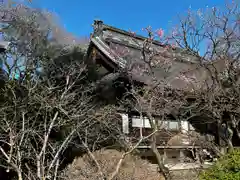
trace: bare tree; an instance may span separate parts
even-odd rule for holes
[[[196,105],[192,109],[195,114],[204,114],[208,116],[208,120],[204,119],[209,122],[214,121],[218,124],[219,128],[216,129],[221,129],[226,132],[220,132],[223,140],[227,142],[229,148],[233,148],[232,137],[239,139],[239,131],[238,110],[239,106],[236,100],[238,99],[239,91],[238,93],[239,85],[239,56],[240,58],[239,49],[239,6],[237,2],[227,2],[225,7],[219,8],[215,7],[209,8],[204,11],[199,10],[196,12],[189,10],[188,14],[181,19],[181,23],[172,33],[168,38],[178,46],[195,55],[199,65],[199,69],[204,69],[199,72],[207,72],[204,78],[205,89],[203,88],[199,91],[195,93]]]
[[[154,32],[151,27],[145,28],[148,34],[148,38],[138,46],[142,47],[141,56],[142,62],[134,61],[128,49],[119,47],[113,53],[116,57],[128,59],[129,62],[123,71],[123,75],[127,76],[131,84],[135,81],[143,82],[144,87],[138,88],[134,85],[130,88],[132,89],[126,94],[133,98],[130,100],[131,108],[140,114],[145,113],[151,123],[153,130],[159,131],[159,127],[153,124],[153,116],[157,114],[162,117],[162,120],[167,119],[169,114],[173,115],[178,119],[184,119],[189,121],[194,124],[197,130],[204,135],[211,134],[215,136],[215,144],[207,143],[204,146],[216,152],[219,156],[220,152],[219,147],[223,146],[220,139],[226,142],[227,146],[232,150],[234,138],[239,140],[239,104],[238,106],[239,72],[239,7],[237,3],[230,2],[222,10],[214,7],[202,12],[200,10],[196,12],[189,10],[186,16],[180,18],[180,23],[171,33],[164,36],[162,28]],[[152,149],[159,161],[159,167],[164,173],[164,168],[162,164],[161,158],[155,148],[156,144],[152,143]],[[154,40],[157,35],[163,45],[159,48]],[[189,66],[179,65],[180,61],[185,61]],[[151,141],[154,142],[154,134]],[[156,71],[157,68],[161,70]]]
[[[70,146],[76,145],[76,137],[85,135],[90,141],[87,147],[92,150],[99,148],[105,143],[106,144],[117,140],[120,131],[114,123],[104,118],[109,112],[115,112],[114,107],[106,107],[104,111],[100,111],[101,103],[98,104],[93,93],[94,87],[88,78],[86,66],[83,60],[84,50],[78,46],[77,41],[72,42],[74,39],[64,34],[60,27],[56,26],[47,13],[40,10],[32,9],[19,4],[16,6],[8,6],[2,5],[0,9],[4,26],[2,29],[3,38],[10,42],[10,46],[5,55],[4,59],[7,72],[9,77],[1,89],[1,128],[0,146],[1,156],[1,166],[4,166],[7,172],[11,171],[17,173],[18,180],[25,179],[57,179],[59,174],[59,169],[63,162],[66,149]],[[82,149],[86,149],[85,144],[81,142],[77,145],[83,145]]]
[[[175,74],[175,82],[179,81],[178,86],[183,88],[176,90],[174,83],[170,83],[171,79],[167,78],[162,81],[157,80],[157,85],[153,87],[158,87],[155,106],[164,110],[166,106],[168,112],[174,112],[179,118],[186,119],[196,124],[197,130],[204,134],[212,134],[216,137],[215,140],[217,146],[224,146],[220,143],[220,139],[226,142],[227,146],[231,149],[233,148],[233,143],[239,141],[239,105],[237,101],[239,94],[239,48],[239,7],[237,2],[228,2],[222,9],[215,7],[209,8],[204,11],[199,10],[196,12],[189,10],[187,14],[180,19],[180,24],[174,28],[172,32],[164,37],[160,31],[156,33],[161,35],[160,39],[163,43],[168,45],[167,50],[172,53],[170,60],[166,58],[160,59],[158,53],[154,54],[155,59],[159,60],[160,67],[167,60],[171,72],[171,67],[174,67],[174,64],[179,58],[194,63],[191,68],[183,68],[180,72]],[[178,57],[173,53],[179,51],[181,55]],[[150,36],[154,35],[153,31],[148,29]],[[155,60],[151,56],[146,61]],[[209,124],[210,129],[204,125]],[[214,149],[218,151],[215,145],[213,145]],[[155,107],[148,104],[147,107]],[[185,84],[184,88],[181,84]],[[171,96],[166,96],[167,93]]]

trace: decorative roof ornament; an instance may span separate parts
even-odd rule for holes
[[[103,21],[101,20],[96,20],[98,19],[94,20],[94,24],[92,25],[94,29],[94,33],[93,36],[101,36],[103,32]]]

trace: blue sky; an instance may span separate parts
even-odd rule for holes
[[[204,9],[208,6],[209,7],[216,6],[220,6],[224,5],[225,0],[155,0],[118,0],[120,1],[112,0],[44,0],[33,0],[33,5],[42,8],[46,9],[55,13],[60,17],[62,23],[66,29],[76,35],[81,36],[88,36],[92,31],[91,25],[94,19],[100,19],[104,21],[104,23],[120,28],[127,30],[131,30],[141,34],[141,29],[150,25],[155,29],[162,28],[166,30],[171,26],[171,22],[175,25],[178,14],[184,14],[190,6],[194,10],[200,9]]]

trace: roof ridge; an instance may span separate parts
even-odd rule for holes
[[[105,30],[109,30],[114,31],[121,34],[136,38],[137,39],[142,40],[146,40],[147,38],[147,37],[137,34],[134,35],[130,32],[126,30],[118,28],[115,27],[107,24],[103,24],[105,23],[101,20],[94,20],[94,25],[93,23],[94,28],[99,28],[100,31]],[[156,45],[158,45],[164,47],[167,45],[162,44],[160,41],[154,40],[151,42]]]

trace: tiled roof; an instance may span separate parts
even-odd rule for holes
[[[91,36],[91,42],[114,64],[117,69],[127,69],[130,76],[135,80],[143,83],[149,85],[153,85],[159,81],[163,81],[168,84],[175,88],[181,89],[186,87],[189,88],[189,83],[184,80],[179,78],[179,75],[184,71],[185,76],[189,78],[194,77],[199,80],[203,80],[208,82],[212,84],[209,73],[199,62],[201,57],[190,54],[183,50],[179,48],[169,48],[166,50],[167,46],[162,44],[158,41],[153,41],[151,47],[151,52],[154,52],[156,54],[151,62],[157,62],[157,65],[150,68],[148,64],[143,60],[143,45],[147,38],[137,35],[131,33],[105,24],[101,20],[96,20],[93,25],[95,30]],[[210,67],[214,64],[218,66],[218,70],[222,71],[225,66],[223,62],[218,61],[207,65]],[[150,57],[149,53],[144,53],[147,57],[146,60]],[[167,64],[171,62],[171,65]]]

